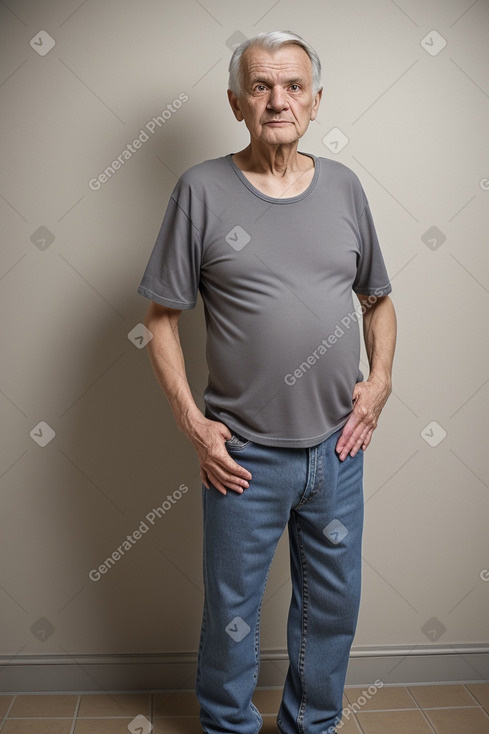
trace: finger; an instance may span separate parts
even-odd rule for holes
[[[235,473],[235,467],[238,471],[241,469],[243,473],[251,479],[251,474],[243,468],[238,465],[232,460],[228,461],[220,460],[213,459],[203,463],[202,468],[210,482],[217,488],[221,488],[226,487],[241,492],[249,487],[249,480]]]
[[[208,489],[214,488],[220,492],[221,494],[226,495],[227,491],[226,487],[215,474],[208,470],[206,471],[209,485]]]
[[[342,461],[350,454],[353,458],[361,447],[365,437],[364,426],[359,425],[348,441],[340,453],[340,458]]]
[[[239,478],[243,486],[249,486],[248,481],[252,479],[252,474],[247,470],[243,467],[237,464],[235,464],[232,468],[234,475]]]
[[[212,487],[213,487],[222,494],[226,496],[227,492],[226,488],[221,485],[219,484],[221,483],[212,483]]]
[[[243,493],[244,489],[241,485],[233,481],[233,477],[229,478],[220,479],[214,475],[211,479],[211,484],[223,494],[227,494],[227,489],[231,490],[239,494]]]
[[[248,478],[251,479],[251,473],[233,462],[231,465],[223,462],[218,463],[215,463],[207,467],[208,474],[210,473],[227,486],[233,484],[245,488],[249,488],[249,483]]]
[[[249,482],[241,477],[229,473],[225,473],[218,481],[219,481],[225,486],[236,491],[240,491],[241,492],[249,487]]]
[[[238,478],[243,480],[243,486],[248,486],[247,481],[252,479],[251,473],[246,469],[233,460],[227,451],[225,455],[220,463],[221,468],[226,472]]]
[[[358,423],[348,437],[345,447],[349,447],[351,449],[358,441],[364,433],[366,427],[362,423]]]
[[[349,453],[351,457],[355,457],[359,450],[361,449],[363,441],[362,437],[360,437],[357,442],[353,445]]]
[[[336,445],[336,450],[339,454],[344,447],[349,441],[357,426],[359,419],[352,413],[344,427]]]
[[[243,494],[244,490],[243,488],[236,485],[237,486],[229,486],[228,489],[229,489],[232,491],[233,491],[238,494]]]
[[[373,433],[373,430],[370,430],[367,434],[364,440],[364,442],[362,446],[362,449],[365,451],[369,445],[370,444]]]
[[[235,472],[234,469],[242,469],[232,459],[230,467],[227,462],[217,461],[205,463],[204,468],[211,483],[214,484],[217,482],[222,486],[229,488],[244,490],[249,487],[249,481]],[[251,474],[243,469],[243,471],[251,478]]]

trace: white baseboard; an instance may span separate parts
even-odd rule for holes
[[[191,653],[175,654],[111,655],[61,655],[0,657],[0,692],[93,692],[183,690],[193,690],[196,671],[196,654]],[[489,678],[489,647],[484,645],[454,646],[443,647],[430,646],[359,648],[352,649],[348,670],[347,685],[369,685],[378,678],[386,685],[412,685],[426,683],[487,682]],[[282,686],[288,666],[287,652],[283,650],[262,650],[259,686]]]

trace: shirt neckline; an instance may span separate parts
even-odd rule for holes
[[[233,160],[233,153],[227,154],[224,159],[230,164],[232,169],[249,191],[259,198],[270,203],[279,204],[288,204],[300,201],[308,196],[316,186],[319,176],[320,163],[318,158],[311,153],[300,153],[305,155],[313,160],[314,164],[314,175],[308,187],[300,194],[293,197],[285,198],[278,198],[269,196],[255,187],[246,177]]]

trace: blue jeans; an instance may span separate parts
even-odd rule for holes
[[[205,596],[196,691],[201,705],[201,724],[205,734],[257,734],[263,721],[251,699],[257,682],[259,666],[259,628],[261,604],[270,565],[278,542],[288,523],[292,591],[287,630],[287,647],[290,662],[277,719],[279,730],[285,734],[333,734],[341,716],[343,691],[349,654],[357,622],[361,580],[361,543],[363,523],[363,451],[340,462],[335,451],[340,430],[317,446],[307,449],[265,447],[235,436],[226,443],[229,454],[252,473],[250,485],[241,495],[229,490],[225,496],[213,488],[203,490]]]

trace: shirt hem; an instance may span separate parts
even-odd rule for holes
[[[139,286],[137,292],[144,297],[161,305],[167,306],[179,310],[189,310],[194,308],[197,302],[184,302],[174,299],[166,298],[157,294],[145,287]]]
[[[212,419],[223,423],[228,427],[230,431],[234,431],[241,437],[259,445],[280,448],[311,448],[323,442],[345,425],[349,417],[348,415],[337,424],[320,435],[301,439],[293,438],[284,438],[263,436],[250,431],[241,425],[231,420],[221,418],[217,416],[206,406],[206,416]]]
[[[380,287],[354,288],[354,286],[353,290],[356,294],[365,295],[374,295],[380,297],[390,294],[392,291],[392,287],[390,283],[384,286]]]

